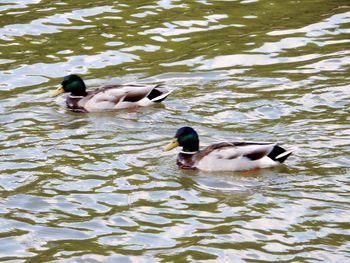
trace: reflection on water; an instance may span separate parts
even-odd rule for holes
[[[348,1],[205,1],[162,1],[119,3],[115,1],[75,2],[19,1],[8,0],[0,3],[0,157],[0,261],[31,262],[150,262],[167,261],[186,262],[210,260],[214,262],[296,262],[349,262],[349,146],[350,132],[348,75],[350,60],[349,54],[350,8]],[[296,151],[285,166],[248,173],[211,173],[178,170],[175,164],[176,151],[163,153],[162,147],[173,135],[177,128],[184,125],[191,125],[200,133],[202,146],[223,140],[281,141]],[[75,114],[64,109],[64,97],[53,99],[49,94],[66,74],[82,74],[90,88],[105,84],[141,82],[152,84],[161,83],[176,91],[162,105],[133,112],[126,111],[90,114]]]

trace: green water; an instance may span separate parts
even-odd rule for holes
[[[350,57],[350,2],[346,0],[271,1],[263,0],[221,1],[208,0],[194,1],[75,1],[5,0],[0,2],[0,262],[19,262],[350,262],[350,160],[349,87]],[[178,127],[191,125],[199,132],[202,146],[223,140],[279,141],[295,151],[284,166],[247,173],[209,173],[179,170],[175,165],[176,151],[163,152],[162,148],[173,136]],[[80,74],[90,88],[112,83],[134,83],[161,84],[175,90],[161,106],[143,108],[136,112],[125,111],[94,114],[77,114],[65,110],[65,97],[53,98],[49,96],[66,74]]]

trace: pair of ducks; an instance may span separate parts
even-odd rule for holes
[[[282,163],[291,155],[292,151],[287,151],[276,143],[262,142],[223,142],[211,145],[199,151],[199,138],[197,133],[192,127],[183,127],[178,129],[172,141],[163,148],[168,151],[178,146],[183,147],[177,157],[177,164],[180,168],[187,169],[198,169],[208,171],[240,171],[273,167]],[[159,85],[155,86],[125,85],[109,85],[87,92],[84,81],[77,75],[72,74],[65,77],[61,83],[62,87],[58,88],[52,95],[57,96],[65,92],[70,93],[66,100],[67,107],[72,111],[81,112],[97,112],[131,108],[136,108],[140,106],[148,106],[153,104],[162,102],[171,92]]]

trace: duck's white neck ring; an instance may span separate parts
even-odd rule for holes
[[[196,154],[197,152],[198,151],[188,152],[184,151],[180,151],[180,153],[185,154]]]
[[[83,98],[85,96],[77,96],[69,95],[70,98]]]

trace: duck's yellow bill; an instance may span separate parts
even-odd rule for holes
[[[59,87],[59,88],[52,92],[52,96],[54,97],[59,95],[65,92],[66,91],[62,88],[64,87]]]
[[[164,147],[164,151],[168,151],[180,145],[179,144],[179,143],[177,139],[178,138],[174,138],[171,142]]]

